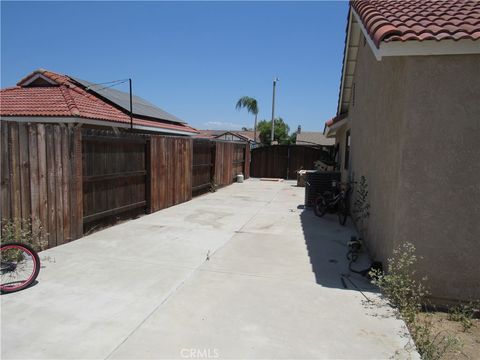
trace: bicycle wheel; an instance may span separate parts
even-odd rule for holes
[[[314,207],[314,211],[316,216],[321,217],[326,213],[328,207],[326,199],[322,196],[320,194],[315,200]]]
[[[37,277],[40,269],[40,261],[38,255],[30,246],[19,243],[9,243],[1,245],[0,250],[0,293],[9,293],[24,289],[33,283]]]
[[[338,204],[338,214],[339,222],[342,226],[345,225],[348,215],[348,211],[347,202],[345,198],[343,199],[341,199]]]

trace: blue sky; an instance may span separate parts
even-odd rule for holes
[[[1,87],[11,86],[34,69],[43,68],[96,82],[102,82],[132,77],[134,94],[141,96],[201,129],[253,127],[253,117],[244,111],[235,111],[235,104],[239,97],[246,95],[257,98],[260,108],[259,119],[271,119],[272,80],[275,75],[280,78],[277,88],[276,115],[281,116],[294,131],[300,124],[304,130],[323,131],[324,122],[335,115],[338,95],[348,3],[339,1],[311,2],[1,2]]]

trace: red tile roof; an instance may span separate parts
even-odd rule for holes
[[[67,76],[44,70],[39,70],[21,80],[16,87],[7,88],[0,91],[0,116],[64,117],[74,117],[130,124],[130,115],[108,103],[79,86]],[[157,120],[151,120],[135,117],[133,121],[134,125],[195,133],[199,132],[188,125]],[[59,86],[35,87],[22,87],[21,84],[35,73],[39,73],[56,82]]]
[[[345,114],[338,115],[325,122],[326,127],[327,126],[331,126],[336,123],[346,118],[348,115],[347,113],[343,113]]]
[[[480,1],[476,0],[464,1],[451,0],[447,1],[433,0],[400,1],[376,0],[353,0],[351,4],[376,46],[379,47],[380,42],[401,41],[409,41],[438,40],[450,39],[454,40],[467,39],[476,40],[480,39]]]

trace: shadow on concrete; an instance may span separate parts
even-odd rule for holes
[[[357,237],[357,233],[349,217],[345,226],[340,225],[336,214],[326,214],[323,218],[316,217],[312,208],[305,208],[300,214],[301,221],[304,238],[313,272],[314,272],[317,284],[327,287],[356,290],[363,290],[376,292],[375,288],[368,279],[349,270],[349,262],[346,257],[348,249],[348,243],[352,235]],[[355,269],[362,270],[367,268],[372,264],[367,253],[361,252],[359,259],[351,266]]]
[[[18,292],[29,291],[27,290],[35,286],[39,283],[37,280],[34,280],[30,285],[25,288],[21,290],[16,291],[8,293],[2,293],[1,296],[6,296],[17,293]]]

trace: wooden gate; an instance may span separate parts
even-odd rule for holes
[[[149,212],[153,212],[181,203],[188,201],[192,198],[192,139],[186,137],[154,136],[150,137],[150,148],[149,161],[150,167],[149,202]]]
[[[245,157],[246,152],[246,148],[245,144],[237,143],[235,143],[233,147],[233,176],[235,179],[237,175],[242,174],[246,176],[244,171],[245,167],[246,155]]]
[[[131,216],[135,213],[145,213],[147,202],[147,196],[146,138],[141,136],[114,136],[108,133],[89,131],[83,133],[82,142],[83,196],[83,221],[85,229],[91,228],[94,224],[110,218],[112,219],[126,215]]]
[[[205,139],[193,139],[193,156],[192,192],[194,196],[207,192],[210,188],[214,175],[215,167],[214,169],[215,159],[215,142]]]
[[[300,169],[310,170],[314,168],[314,162],[318,160],[326,160],[326,154],[321,148],[309,146],[297,145],[277,145],[273,146],[260,147],[252,150],[251,155],[251,177],[277,178],[290,179],[296,179],[296,171]]]

